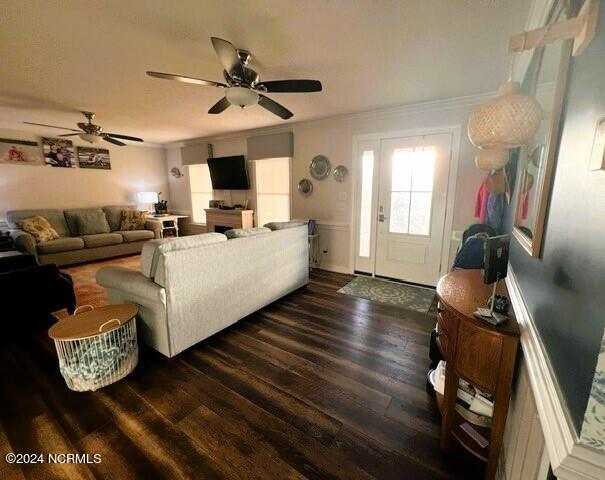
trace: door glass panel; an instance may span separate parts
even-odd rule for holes
[[[419,235],[429,235],[430,230],[431,208],[431,202],[432,192],[412,192],[411,194],[409,224],[409,233]]]
[[[389,225],[389,231],[393,233],[408,233],[408,229],[410,209],[410,192],[391,192],[391,207]]]
[[[392,157],[391,202],[389,216],[389,232],[394,233],[422,235],[430,235],[432,196],[436,151],[435,147],[420,147],[412,149],[398,149],[394,151]]]
[[[412,191],[432,191],[433,187],[433,181],[436,153],[434,148],[430,147],[414,152],[413,172],[412,181]]]
[[[413,158],[413,149],[398,149],[394,151],[392,161],[392,191],[411,191],[412,173],[414,165]]]
[[[360,210],[359,246],[359,256],[369,258],[370,253],[372,218],[372,193],[373,183],[374,161],[374,154],[373,150],[363,151],[362,160],[361,195]]]

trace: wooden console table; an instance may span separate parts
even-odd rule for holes
[[[205,209],[206,215],[207,232],[213,232],[218,231],[222,233],[225,230],[235,228],[253,228],[253,210],[229,210],[213,208]]]
[[[437,286],[439,307],[437,344],[446,362],[445,396],[437,395],[437,400],[443,417],[441,444],[443,450],[448,451],[452,437],[471,453],[487,463],[486,478],[492,480],[496,472],[505,428],[520,333],[518,324],[511,311],[509,321],[497,327],[475,318],[473,314],[478,307],[485,307],[491,295],[492,286],[483,283],[481,270],[456,270],[442,277]],[[466,421],[455,409],[460,377],[484,392],[493,395],[494,407],[491,428],[472,427],[489,440],[489,445],[482,449],[461,427]],[[498,287],[499,294],[508,296],[503,280]]]

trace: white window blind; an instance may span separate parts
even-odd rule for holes
[[[261,226],[269,222],[290,220],[290,158],[273,158],[255,161],[255,170],[257,201],[257,217],[258,225]]]
[[[191,196],[193,222],[198,223],[206,223],[206,212],[203,210],[209,208],[209,200],[213,199],[213,192],[208,165],[206,164],[198,164],[196,165],[189,165],[189,173]]]

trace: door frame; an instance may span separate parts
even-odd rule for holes
[[[446,200],[446,208],[441,249],[440,268],[439,276],[444,276],[449,270],[449,262],[451,243],[453,232],[453,212],[455,204],[457,177],[462,134],[462,126],[458,124],[443,126],[431,127],[354,135],[352,145],[352,170],[351,174],[352,188],[352,199],[350,239],[351,247],[349,261],[351,266],[350,273],[354,273],[358,247],[358,233],[359,228],[358,215],[360,207],[360,187],[361,165],[360,146],[362,142],[387,140],[387,139],[444,134],[451,134],[452,139],[451,148],[451,154],[448,172]],[[374,260],[371,275],[375,276],[376,265]],[[378,191],[373,191],[373,196],[377,195]],[[373,180],[376,185],[376,174]]]

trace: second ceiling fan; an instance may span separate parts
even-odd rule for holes
[[[217,87],[225,90],[225,96],[214,105],[207,113],[212,114],[218,114],[224,111],[231,105],[236,105],[242,108],[257,104],[285,120],[292,117],[293,113],[283,106],[262,94],[267,93],[299,93],[320,92],[322,88],[321,82],[317,80],[296,79],[292,80],[282,80],[261,82],[259,74],[255,71],[248,67],[251,55],[249,51],[237,49],[228,41],[215,37],[211,37],[212,44],[219,59],[224,68],[225,83],[218,82],[179,75],[152,71],[147,71],[147,75],[158,78],[178,81],[180,82]]]

